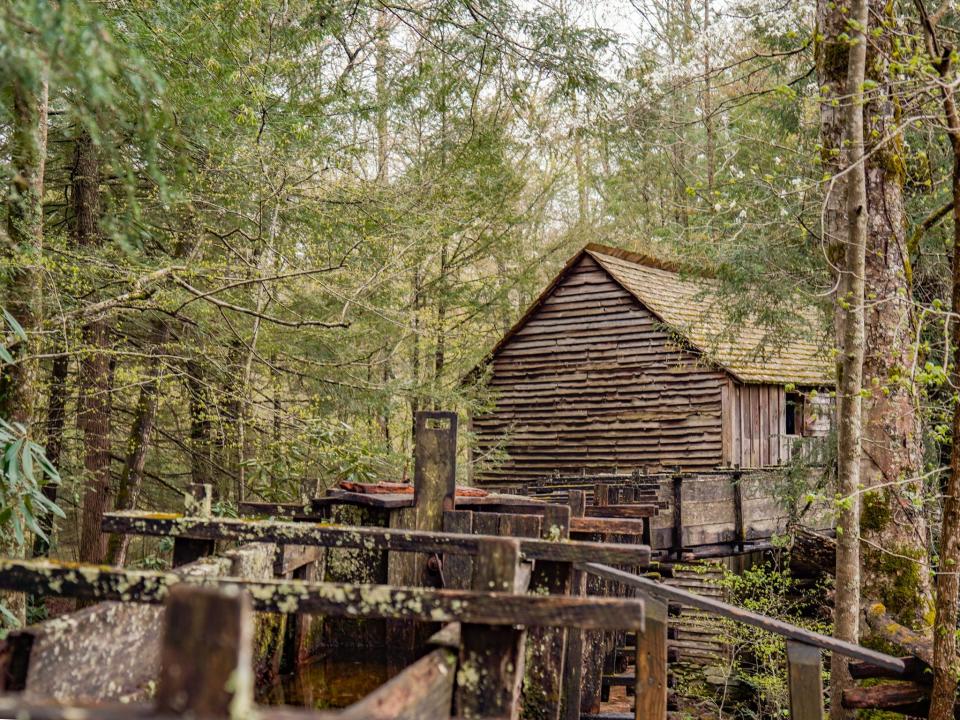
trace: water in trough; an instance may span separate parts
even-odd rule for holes
[[[388,651],[371,649],[359,652],[355,649],[333,650],[299,665],[294,672],[278,676],[274,682],[258,689],[258,702],[267,705],[283,705],[305,707],[316,709],[337,709],[346,707],[374,691],[417,659],[413,656],[403,657],[395,650]]]

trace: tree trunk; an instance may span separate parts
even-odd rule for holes
[[[78,376],[80,395],[78,406],[78,426],[83,435],[85,487],[82,506],[82,522],[79,557],[82,562],[103,563],[107,541],[100,529],[102,518],[108,507],[111,485],[111,389],[112,372],[109,354],[110,338],[110,322],[102,318],[85,327],[82,332],[84,347],[79,363]],[[74,241],[79,248],[97,248],[102,242],[100,227],[100,172],[98,152],[89,135],[83,131],[76,140],[71,189]]]
[[[65,423],[67,395],[67,380],[69,369],[69,356],[60,347],[61,354],[54,356],[51,370],[46,428],[46,436],[45,455],[54,467],[59,467],[63,441],[63,434]],[[34,538],[33,557],[46,557],[49,552],[49,542],[38,535]],[[48,513],[39,518],[39,524],[48,538],[52,536],[54,525],[54,516]],[[43,487],[43,494],[54,503],[57,499],[58,485],[50,483]]]
[[[859,498],[862,427],[862,380],[864,349],[864,289],[867,204],[865,169],[863,163],[864,145],[863,89],[866,58],[867,0],[853,0],[850,7],[848,32],[850,36],[847,81],[847,104],[845,113],[847,186],[847,242],[841,271],[843,292],[836,305],[839,326],[842,330],[842,343],[838,364],[838,490],[841,502],[837,526],[837,558],[835,582],[834,636],[849,642],[858,642],[860,605]],[[831,661],[831,716],[836,719],[848,716],[841,703],[843,689],[852,686],[846,660],[835,654]]]
[[[928,538],[926,521],[921,508],[915,507],[909,498],[922,496],[922,437],[915,385],[902,382],[910,373],[916,324],[912,311],[912,291],[905,231],[903,133],[894,133],[894,85],[889,75],[889,58],[893,56],[896,19],[886,0],[870,0],[871,17],[882,19],[881,33],[872,35],[868,50],[867,78],[877,83],[865,106],[866,136],[885,139],[882,145],[870,148],[866,168],[868,223],[865,286],[867,301],[865,324],[863,457],[861,482],[868,490],[862,498],[862,596],[881,601],[900,622],[915,627],[922,626],[932,604],[927,554]]]
[[[39,325],[42,299],[42,278],[40,266],[43,243],[43,212],[42,205],[47,137],[47,117],[48,87],[45,71],[40,71],[30,84],[16,78],[11,78],[12,104],[12,125],[8,142],[12,183],[7,196],[8,244],[4,251],[12,261],[10,277],[1,305],[14,317],[28,334],[28,340],[17,345],[14,355],[16,362],[3,368],[0,378],[0,418],[23,425],[29,430],[33,421],[39,368],[34,351],[38,340],[31,332]],[[26,616],[26,600],[24,594],[1,592],[0,601],[22,625]],[[26,549],[15,544],[11,533],[4,530],[0,534],[0,555],[20,558]]]
[[[212,446],[211,429],[212,403],[203,370],[199,360],[189,360],[186,364],[186,381],[189,398],[191,478],[192,484],[204,484],[212,482]]]
[[[117,510],[129,510],[135,508],[142,486],[146,458],[150,445],[150,438],[154,427],[158,403],[158,388],[163,366],[162,356],[169,336],[169,325],[159,320],[156,335],[156,348],[153,356],[150,360],[145,379],[141,386],[135,419],[128,442],[128,452],[118,485],[115,506]],[[107,565],[124,566],[129,542],[129,536],[115,534],[110,536],[107,549]]]

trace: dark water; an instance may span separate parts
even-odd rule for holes
[[[335,651],[315,658],[300,666],[294,673],[281,676],[272,684],[258,689],[258,703],[269,705],[286,705],[320,709],[337,709],[346,707],[369,694],[401,671],[415,659],[393,650],[373,649],[352,649]]]

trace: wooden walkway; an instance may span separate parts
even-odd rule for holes
[[[0,588],[108,602],[10,635],[0,650],[0,713],[41,719],[199,716],[231,718],[522,718],[578,720],[600,711],[605,661],[614,647],[632,647],[625,675],[633,671],[633,718],[666,718],[668,704],[668,613],[678,603],[760,627],[788,638],[793,719],[822,720],[821,649],[841,653],[885,672],[905,672],[903,660],[813,633],[642,576],[652,559],[649,544],[624,542],[643,534],[643,517],[617,516],[624,499],[599,486],[589,515],[585,491],[569,490],[564,503],[499,495],[458,499],[455,483],[456,416],[434,413],[418,415],[417,475],[413,493],[335,492],[304,508],[271,508],[286,519],[229,519],[198,515],[208,503],[191,501],[191,514],[115,513],[104,518],[104,531],[174,538],[172,571],[163,572],[11,560],[0,561]],[[356,648],[356,653],[413,649],[418,659],[374,692],[345,709],[333,711],[255,706],[253,688],[260,666],[275,663],[276,647],[300,661],[313,647],[334,644]],[[70,688],[48,681],[66,671]],[[144,686],[157,688],[152,701]]]

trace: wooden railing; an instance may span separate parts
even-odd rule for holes
[[[650,579],[599,563],[583,563],[577,565],[578,569],[605,579],[637,589],[647,598],[694,607],[731,620],[767,631],[785,638],[791,713],[792,720],[822,720],[824,716],[822,674],[820,652],[824,650],[866,663],[875,668],[900,675],[907,670],[903,659],[805,629],[722,601],[656,582]],[[637,681],[638,697],[642,683]],[[641,678],[638,667],[637,679]]]

